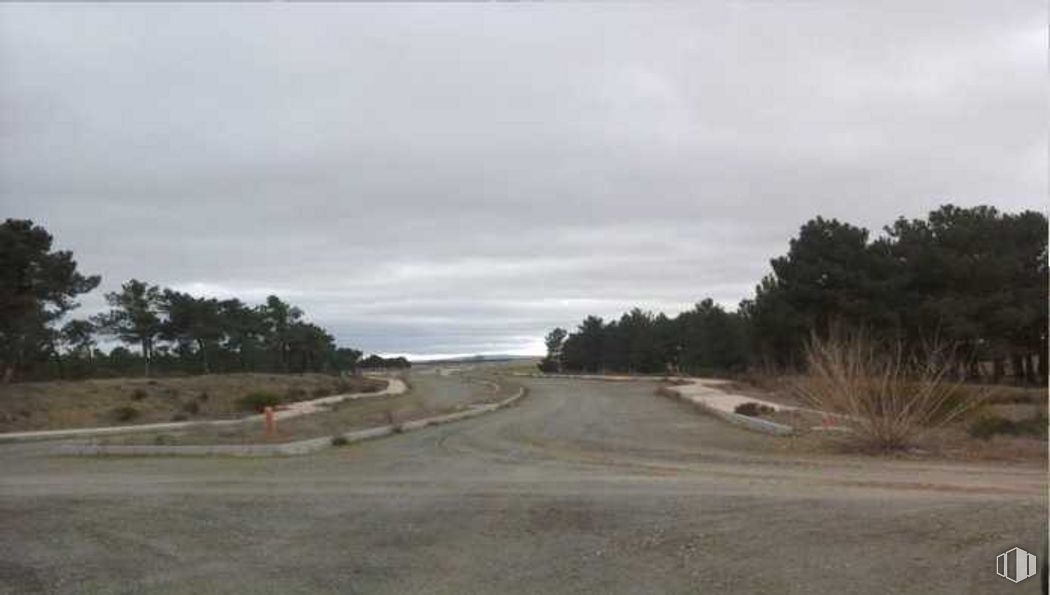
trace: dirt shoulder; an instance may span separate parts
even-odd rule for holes
[[[1044,462],[1048,459],[1046,426],[1047,408],[1047,392],[1045,388],[998,386],[976,386],[972,389],[988,391],[987,400],[944,426],[930,430],[916,440],[914,447],[906,451],[880,455],[891,458],[916,460],[937,459],[968,461],[995,461]],[[791,378],[764,381],[762,387],[739,380],[717,385],[717,389],[760,401],[802,409],[764,413],[759,417],[794,428],[797,435],[783,440],[777,449],[800,453],[857,453],[857,447],[850,434],[822,427],[826,425],[839,426],[841,421],[810,409],[789,393]],[[992,427],[1002,428],[998,433],[982,435],[979,428],[990,426],[989,420],[1008,420],[1014,422],[1042,419],[1042,434],[1020,431],[1017,425],[991,423]]]
[[[341,434],[356,430],[403,423],[437,415],[461,411],[474,405],[492,403],[503,400],[518,389],[517,384],[496,381],[485,376],[447,375],[424,373],[407,373],[404,378],[410,389],[404,394],[349,400],[334,404],[328,410],[277,421],[275,433],[265,434],[261,422],[218,427],[212,426],[200,426],[174,431],[156,431],[107,437],[102,440],[103,444],[118,445],[140,444],[151,445],[191,445],[281,443]]]
[[[342,378],[319,374],[290,375],[270,374],[225,374],[164,378],[127,378],[25,383],[0,386],[0,432],[85,428],[103,426],[237,418],[254,413],[243,408],[238,401],[252,392],[268,392],[288,401],[313,399],[330,395],[381,390],[387,382],[383,380],[361,377]]]

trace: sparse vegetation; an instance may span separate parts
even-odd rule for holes
[[[140,401],[146,398],[148,394],[146,390],[140,387],[133,390],[130,396],[131,400],[136,401]]]
[[[345,446],[350,443],[347,438],[341,435],[331,437],[331,445],[337,447]]]
[[[291,402],[305,400],[309,398],[309,393],[304,389],[300,387],[290,387],[285,392],[283,400],[285,402]]]
[[[132,406],[125,405],[118,407],[113,410],[113,417],[116,421],[121,423],[131,421],[137,419],[141,413],[138,409]]]
[[[982,416],[970,424],[967,429],[971,437],[987,440],[996,435],[1025,436],[1037,437],[1046,440],[1048,428],[1048,417],[1040,412],[1029,417],[1017,421],[997,415]]]
[[[0,399],[0,432],[103,426],[113,423],[113,408],[130,404],[141,411],[137,423],[170,422],[177,413],[198,419],[234,418],[247,415],[238,402],[241,398],[254,391],[267,391],[282,396],[291,388],[299,388],[306,399],[316,388],[333,386],[337,381],[345,386],[345,393],[369,392],[386,385],[384,380],[358,376],[336,379],[327,375],[315,374],[295,375],[273,374],[214,374],[145,380],[137,378],[91,379],[72,382],[63,381],[14,383],[3,387],[5,398]],[[131,395],[142,390],[148,397],[134,401]]]
[[[794,388],[797,395],[811,407],[838,415],[839,422],[850,428],[849,437],[860,446],[877,450],[892,450],[908,447],[927,430],[943,425],[979,404],[987,394],[984,390],[960,390],[961,382],[950,375],[955,363],[943,350],[932,348],[920,355],[908,356],[900,346],[887,345],[861,332],[834,330],[826,337],[812,336],[806,351],[807,373],[799,378]]]

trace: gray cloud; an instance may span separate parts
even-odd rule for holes
[[[102,273],[106,291],[131,276],[205,293],[257,299],[273,291],[299,304],[343,342],[382,352],[455,353],[534,350],[548,327],[573,324],[587,312],[610,316],[634,305],[674,312],[708,295],[731,307],[747,296],[802,222],[818,213],[877,228],[899,215],[918,216],[943,202],[1043,209],[1047,187],[1045,126],[1047,14],[1043,3],[953,3],[884,5],[738,3],[703,7],[562,5],[3,5],[0,12],[0,201],[7,216],[31,217],[52,230],[61,246],[74,250],[86,271]],[[101,291],[84,299],[85,311],[101,307]]]

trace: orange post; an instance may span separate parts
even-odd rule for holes
[[[272,406],[266,406],[264,409],[264,430],[267,435],[272,435],[275,430],[275,424],[274,411]]]

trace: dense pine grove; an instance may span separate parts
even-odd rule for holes
[[[52,251],[52,237],[45,229],[27,220],[9,219],[0,226],[0,352],[4,381],[68,378],[237,372],[326,373],[355,372],[358,368],[408,367],[404,358],[385,359],[375,355],[361,361],[362,351],[337,345],[326,330],[305,320],[302,310],[272,295],[264,303],[252,305],[235,298],[223,300],[199,297],[132,279],[105,297],[110,310],[89,318],[66,320],[67,314],[77,307],[76,296],[95,290],[101,278],[81,275],[69,251]],[[98,346],[105,341],[122,343],[107,351]]]
[[[1008,375],[1022,382],[1047,382],[1047,311],[1048,305],[1047,218],[1032,210],[1010,215],[984,205],[967,209],[946,204],[923,219],[898,219],[874,240],[868,230],[832,219],[816,218],[803,225],[785,255],[771,260],[772,272],[759,282],[753,298],[742,301],[733,313],[707,299],[672,318],[635,309],[610,322],[590,315],[571,333],[556,328],[546,336],[548,355],[539,366],[545,371],[660,373],[738,372],[752,366],[792,369],[800,365],[806,340],[814,333],[826,333],[833,324],[856,329],[916,353],[932,342],[950,346],[960,361],[959,375],[998,382]]]

